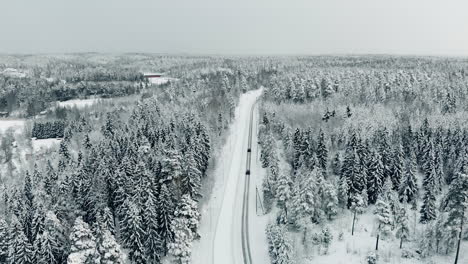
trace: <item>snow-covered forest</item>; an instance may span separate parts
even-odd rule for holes
[[[452,263],[456,257],[459,264],[468,261],[467,250],[466,208],[468,200],[468,61],[462,59],[357,56],[344,58],[335,57],[299,58],[278,65],[276,73],[271,77],[262,103],[261,132],[259,136],[262,148],[261,158],[262,166],[268,170],[263,185],[264,207],[276,217],[267,230],[272,263]]]
[[[271,263],[453,263],[458,251],[458,263],[467,263],[468,230],[465,224],[468,213],[468,60],[442,57],[346,56],[273,57],[169,56],[151,54],[0,55],[0,263],[192,263],[193,244],[209,235],[200,232],[200,220],[211,219],[211,196],[232,195],[224,202],[235,207],[236,188],[214,190],[214,182],[221,179],[223,184],[240,182],[245,159],[233,156],[252,151],[252,189],[258,186],[259,194],[251,194],[253,210],[247,223],[266,222],[264,230],[256,230],[259,225],[250,227],[255,239],[250,239],[253,248],[267,248]],[[259,117],[249,119],[258,121],[259,165],[256,169],[256,146],[244,150],[249,118],[253,115],[258,96]],[[165,79],[149,80],[144,73],[157,72]],[[208,250],[197,254],[211,256],[211,241],[199,247]],[[233,210],[222,216],[237,225]],[[224,171],[237,177],[224,182]],[[264,175],[262,184],[255,186],[257,177]]]
[[[1,141],[0,263],[160,263],[162,257],[180,263],[190,262],[192,241],[199,238],[197,231],[200,214],[198,207],[202,186],[214,161],[212,157],[222,144],[225,132],[229,125],[240,94],[260,84],[262,74],[254,67],[246,66],[246,60],[234,61],[221,58],[197,57],[163,57],[148,55],[128,55],[120,56],[84,54],[80,56],[7,56],[0,59],[1,70],[14,68],[26,74],[19,76],[0,73],[0,96],[1,108],[7,115],[0,120],[0,126],[6,126],[7,122],[22,117],[23,127],[5,129]],[[113,99],[82,107],[58,107],[56,101],[67,99],[85,99],[92,95]],[[143,76],[142,71],[160,71],[173,78],[162,85],[151,85]],[[55,139],[56,146],[46,144],[46,150],[37,151],[31,145],[46,139]]]

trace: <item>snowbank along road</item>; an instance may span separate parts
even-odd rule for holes
[[[201,240],[193,246],[192,262],[196,264],[217,263],[229,264],[250,263],[264,263],[264,256],[258,255],[267,255],[261,250],[256,250],[257,246],[263,249],[267,248],[266,242],[264,243],[255,241],[254,245],[250,243],[252,236],[258,237],[257,233],[264,233],[264,227],[254,227],[248,225],[256,221],[250,217],[255,217],[255,186],[251,186],[251,178],[255,177],[256,165],[256,159],[251,155],[256,145],[256,138],[257,119],[256,102],[263,89],[259,89],[247,93],[241,96],[239,104],[236,110],[236,117],[231,127],[227,141],[217,161],[213,190],[210,200],[202,210],[203,218],[200,225]]]

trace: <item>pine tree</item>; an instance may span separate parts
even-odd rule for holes
[[[196,230],[198,226],[199,216],[197,207],[196,202],[191,199],[189,195],[183,195],[181,202],[178,207],[174,214],[174,219],[171,224],[171,230],[174,235],[174,239],[169,243],[168,248],[170,253],[181,263],[190,263],[191,257],[191,244],[193,240],[196,236]]]
[[[376,209],[375,213],[377,216],[377,220],[378,226],[376,242],[376,250],[378,250],[378,245],[379,239],[381,234],[385,236],[389,234],[390,232],[390,226],[392,225],[391,218],[391,212],[390,205],[383,199],[379,197],[379,198],[376,203]]]
[[[395,224],[397,225],[396,236],[398,238],[400,238],[400,248],[402,248],[403,242],[408,240],[409,236],[409,222],[408,215],[406,209],[403,208],[400,213],[398,220],[399,221]]]
[[[312,173],[309,175],[301,175],[300,182],[298,179],[298,184],[294,184],[293,194],[291,198],[291,204],[292,210],[291,214],[293,219],[296,223],[301,217],[306,216],[310,218],[314,213],[314,209],[316,208],[315,197],[315,190],[314,190],[316,183],[313,178]]]
[[[170,228],[173,216],[174,207],[173,202],[166,184],[162,184],[157,205],[157,213],[158,217],[157,219],[158,233],[160,240],[161,245],[160,246],[163,256],[166,256],[168,243],[172,241],[173,237],[173,234]]]
[[[456,231],[456,226],[460,226],[457,231],[459,232],[457,250],[456,257],[456,261],[458,258],[462,236],[463,231],[463,227],[467,212],[468,200],[468,175],[460,172],[450,185],[448,192],[442,203],[442,207],[444,210],[449,212],[449,216],[447,222],[448,225],[453,227]]]
[[[9,245],[10,239],[9,228],[7,223],[4,219],[0,219],[0,263],[6,263],[8,257],[9,251],[8,247]]]
[[[323,210],[328,219],[328,220],[332,220],[337,214],[338,204],[338,197],[336,193],[335,189],[333,185],[327,181],[324,181],[323,196],[322,200],[323,206]],[[367,196],[366,199],[367,201]]]
[[[88,225],[83,221],[81,217],[78,217],[75,221],[73,228],[70,235],[71,246],[69,255],[67,261],[68,264],[89,264],[94,263],[98,264],[100,260],[99,252],[97,251],[96,240],[91,231]]]
[[[383,181],[384,177],[383,173],[384,169],[381,158],[380,154],[374,150],[371,154],[371,160],[369,166],[367,185],[369,199],[369,203],[374,204],[377,200],[378,196],[382,193]]]
[[[120,246],[117,242],[115,238],[109,230],[104,230],[101,236],[98,240],[97,248],[100,255],[100,264],[121,264],[125,263],[125,257],[121,250]]]
[[[332,165],[332,171],[334,175],[339,176],[341,172],[341,157],[339,152],[337,152],[333,160]]]
[[[68,241],[66,237],[64,228],[57,217],[52,211],[48,211],[45,215],[44,226],[44,232],[48,232],[48,239],[52,242],[48,243],[51,245],[53,254],[54,254],[54,258],[57,263],[61,263],[66,262],[67,256],[68,245]]]
[[[198,199],[201,195],[200,196],[201,177],[201,173],[198,169],[196,165],[193,153],[191,150],[188,150],[184,157],[185,164],[183,169],[182,178],[182,194],[188,194],[194,199]]]
[[[129,256],[130,260],[137,264],[144,263],[143,231],[143,223],[140,214],[140,208],[130,199],[132,198],[127,198],[122,206],[123,218],[119,220],[121,220],[121,237],[125,247],[129,249]]]
[[[435,169],[432,167],[431,171],[428,174],[427,172],[423,182],[424,193],[423,202],[420,212],[421,214],[420,223],[426,223],[431,221],[436,218],[436,206],[435,187],[434,189],[435,183]]]
[[[400,201],[409,203],[410,202],[417,198],[418,191],[416,175],[415,176],[416,170],[416,158],[413,151],[410,155],[410,160],[406,163],[405,172],[403,176],[403,179],[399,187],[399,193]]]
[[[327,168],[328,158],[328,152],[325,140],[325,138],[324,134],[322,130],[320,130],[318,139],[317,152],[317,156],[320,168],[321,168],[323,172],[326,172]]]
[[[401,145],[402,144],[398,144],[393,153],[392,168],[392,173],[391,177],[394,188],[398,188],[400,185],[403,175],[404,162],[403,157],[403,149]]]
[[[35,246],[34,246],[36,257],[35,256],[36,263],[41,264],[52,264],[59,263],[57,259],[54,251],[58,246],[56,242],[49,232],[45,231],[41,234],[39,234],[35,241]]]
[[[349,187],[347,183],[347,179],[345,178],[341,178],[338,184],[338,203],[340,206],[340,207],[344,209],[346,207],[347,207],[349,197],[348,196],[349,191]]]
[[[294,263],[293,250],[290,239],[287,237],[286,232],[283,226],[273,225],[270,224],[267,228],[267,237],[269,244],[269,249],[270,259],[272,264],[290,264]]]
[[[289,200],[291,196],[291,181],[288,174],[284,173],[280,173],[277,184],[276,198],[278,199],[278,203],[286,212],[287,208],[287,205],[286,205]]]
[[[359,194],[352,194],[354,195],[350,197],[351,204],[350,208],[353,213],[352,226],[352,235],[354,235],[354,229],[355,225],[356,217],[358,213],[360,214],[364,211],[365,207],[364,206],[364,202],[362,196]]]
[[[160,239],[158,233],[158,216],[156,212],[156,204],[155,198],[152,192],[151,192],[145,204],[145,210],[143,214],[144,230],[145,230],[144,235],[144,245],[146,250],[145,254],[146,256],[147,262],[152,263],[159,263],[160,257],[160,248],[159,250],[160,243]]]
[[[23,193],[25,198],[24,200],[24,204],[25,208],[24,215],[22,220],[25,234],[31,244],[34,240],[33,221],[34,215],[36,211],[36,207],[34,201],[34,196],[33,192],[32,181],[29,173],[26,173],[24,181],[25,181],[24,186]]]
[[[102,211],[101,217],[102,225],[102,226],[112,234],[116,233],[115,232],[114,216],[109,207],[105,207]]]
[[[11,235],[11,239],[9,245],[8,263],[15,264],[28,264],[32,263],[33,257],[33,249],[31,245],[23,231],[23,228],[16,217],[14,217],[11,224],[11,229],[10,233]]]

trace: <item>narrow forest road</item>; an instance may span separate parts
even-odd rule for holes
[[[229,135],[220,155],[216,159],[216,164],[213,190],[209,201],[202,209],[202,218],[199,229],[201,240],[194,243],[192,253],[192,263],[197,264],[207,264],[211,263],[234,264],[249,263],[268,264],[268,250],[265,232],[266,220],[262,217],[256,217],[256,188],[260,182],[256,174],[261,166],[257,165],[257,146],[258,112],[256,101],[262,92],[262,88],[247,93],[241,96],[236,112],[234,121],[230,128]],[[247,167],[250,167],[250,175],[246,175]],[[252,145],[249,153],[248,145]]]

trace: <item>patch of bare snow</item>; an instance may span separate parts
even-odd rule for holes
[[[58,138],[40,139],[32,138],[32,145],[34,153],[43,152],[41,151],[47,150],[53,147],[58,147],[60,144],[61,140],[62,139]]]
[[[97,103],[101,100],[103,99],[99,98],[90,98],[88,99],[75,99],[64,101],[58,101],[57,104],[60,107],[66,107],[71,108],[75,107],[79,109],[85,108]]]
[[[8,129],[12,129],[14,132],[16,134],[20,133],[23,129],[25,124],[25,120],[17,119],[0,119],[0,134],[4,134]]]

